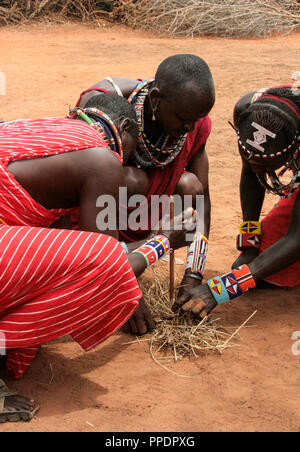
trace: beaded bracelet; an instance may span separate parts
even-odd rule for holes
[[[240,224],[240,232],[237,238],[237,248],[239,251],[243,251],[247,248],[254,248],[258,249],[260,245],[260,238],[262,230],[261,223],[256,221],[246,221]]]
[[[189,246],[188,251],[185,272],[185,276],[196,278],[202,282],[203,278],[208,249],[208,239],[204,236],[196,232],[193,243]]]
[[[166,236],[162,235],[155,236],[149,241],[139,248],[133,251],[133,253],[138,253],[142,255],[145,259],[147,264],[147,268],[151,266],[167,253],[170,251],[170,244],[169,240]]]
[[[218,305],[220,305],[241,295],[250,289],[256,287],[256,283],[248,266],[246,264],[222,276],[218,276],[211,279],[207,282],[209,288]]]

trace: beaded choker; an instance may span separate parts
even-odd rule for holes
[[[149,80],[146,80],[138,84],[136,88],[130,96],[128,100],[134,107],[136,112],[139,128],[138,149],[133,154],[134,159],[136,160],[137,164],[143,167],[153,167],[151,166],[163,167],[167,165],[176,158],[182,149],[186,139],[186,134],[178,138],[171,137],[165,133],[162,134],[155,146],[150,141],[145,132],[144,125],[144,107],[145,101],[149,93],[149,89],[154,80],[153,78]],[[167,158],[160,159],[162,156]]]
[[[100,110],[96,108],[76,108],[69,111],[68,118],[73,119],[82,118],[86,122],[97,130],[101,136],[103,140],[110,148],[114,152],[120,155],[123,162],[123,149],[121,139],[117,128],[109,116]]]

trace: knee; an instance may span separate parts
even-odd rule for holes
[[[186,172],[187,173],[183,173],[176,187],[175,193],[176,193],[182,196],[187,195],[192,195],[193,197],[194,202],[194,198],[198,195],[204,195],[204,188],[202,184],[196,175],[192,173]]]
[[[125,183],[128,190],[128,197],[136,194],[140,194],[146,196],[147,196],[150,188],[149,179],[147,175],[144,170],[128,166],[124,167],[125,175]]]

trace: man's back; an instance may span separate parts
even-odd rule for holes
[[[97,197],[105,193],[117,194],[111,187],[123,182],[122,175],[122,164],[114,153],[107,146],[97,131],[90,126],[78,120],[50,118],[39,120],[26,120],[0,126],[0,154],[1,170],[0,177],[1,191],[6,195],[0,200],[1,204],[2,219],[9,224],[20,224],[12,214],[11,205],[9,206],[11,215],[6,215],[5,204],[10,203],[12,198],[24,199],[43,217],[46,209],[58,216],[69,213],[68,209],[80,207],[80,228],[84,230],[97,231],[96,224],[97,211],[96,206]],[[45,224],[37,224],[48,226],[49,218],[45,214]],[[30,218],[26,224],[37,225]],[[27,214],[29,209],[27,204]]]

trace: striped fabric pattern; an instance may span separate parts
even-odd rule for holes
[[[119,329],[132,315],[137,308],[141,293],[136,279],[120,243],[113,238],[105,235],[80,231],[73,231],[0,225],[0,333],[4,333],[6,350],[11,350],[8,354],[7,366],[16,378],[21,378],[30,365],[40,345],[56,338],[69,334],[87,351],[95,347]]]
[[[77,120],[58,118],[47,118],[34,120],[21,120],[0,124],[0,217],[6,224],[15,225],[24,225],[42,227],[48,227],[62,215],[72,214],[75,209],[46,209],[32,198],[7,169],[7,165],[12,161],[36,158],[95,147],[107,147],[100,135],[96,130],[84,122]]]

